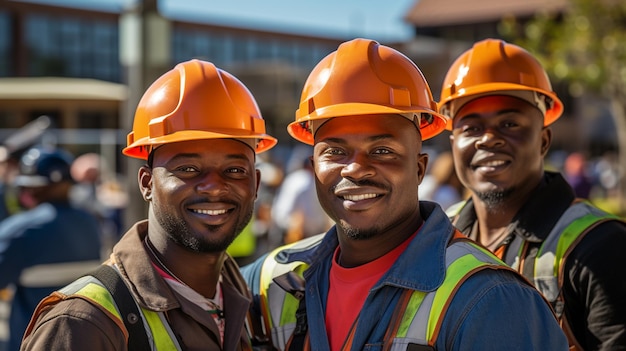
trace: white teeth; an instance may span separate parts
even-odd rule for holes
[[[192,210],[193,212],[201,214],[212,215],[219,215],[223,214],[227,212],[227,210]]]
[[[364,194],[360,195],[346,195],[343,197],[345,200],[354,201],[359,201],[367,199],[375,198],[378,195],[374,194]]]
[[[506,163],[503,161],[488,161],[490,162],[482,163],[478,166],[483,167],[493,167],[500,166]]]

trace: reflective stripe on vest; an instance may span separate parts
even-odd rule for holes
[[[66,262],[35,265],[22,270],[19,279],[19,285],[30,288],[43,287],[54,287],[67,285],[76,279],[100,266],[102,262],[99,260],[92,260],[88,261]]]
[[[581,201],[574,204],[565,211],[557,223],[551,231],[542,245],[535,260],[534,275],[534,283],[537,288],[546,298],[550,303],[554,303],[560,295],[559,273],[561,271],[563,260],[566,256],[582,238],[581,234],[588,232],[588,229],[595,225],[607,220],[619,219],[619,217],[609,214],[597,208],[585,201]]]
[[[88,275],[77,280],[59,291],[70,298],[73,296],[79,296],[84,297],[108,311],[112,315],[119,319],[118,325],[123,326],[122,317],[116,304],[110,292],[95,278]],[[140,307],[142,321],[151,346],[152,350],[181,350],[180,346],[165,318],[164,313],[151,311]]]
[[[407,290],[411,295],[407,306],[392,342],[390,350],[406,350],[408,343],[414,343],[422,345],[434,344],[437,338],[437,334],[448,306],[458,287],[470,276],[483,268],[511,269],[487,250],[477,245],[463,237],[450,245],[446,251],[446,276],[443,283],[437,290],[428,293],[424,292]],[[301,274],[309,266],[305,263],[297,261],[286,264],[280,264],[273,258],[281,251],[287,249],[298,249],[316,244],[321,241],[321,237],[305,245],[293,244],[274,251],[266,258],[261,271],[261,300],[265,311],[271,313],[272,321],[268,321],[272,334],[272,340],[275,346],[283,350],[295,327],[296,320],[295,315],[299,302],[297,299],[272,282],[272,278],[283,274],[290,270],[294,270]],[[278,320],[278,324],[270,323]],[[268,293],[271,298],[268,302]]]
[[[324,235],[322,234],[280,247],[269,253],[263,263],[260,275],[260,285],[261,308],[264,310],[265,323],[271,331],[272,343],[281,350],[284,350],[289,337],[292,335],[296,325],[296,311],[300,302],[294,296],[288,293],[272,281],[273,278],[281,275],[290,271],[294,271],[300,275],[308,268],[308,264],[300,261],[296,261],[285,264],[280,264],[274,259],[279,252],[289,249],[304,249],[311,246],[317,245],[322,240]],[[267,320],[266,316],[271,316],[270,320]],[[272,300],[267,298],[272,295]]]
[[[433,346],[437,339],[439,330],[448,307],[453,298],[458,287],[469,277],[480,270],[488,268],[495,269],[510,269],[502,261],[485,249],[467,240],[462,240],[454,243],[446,249],[446,274],[443,284],[433,292],[413,291],[390,350],[405,350],[409,343]]]

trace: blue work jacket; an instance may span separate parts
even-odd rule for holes
[[[485,269],[470,276],[458,289],[447,310],[434,347],[439,350],[568,350],[567,341],[545,299],[526,281],[518,275],[508,270]],[[359,316],[351,350],[382,350],[385,335],[391,322],[394,309],[404,290],[435,291],[442,283],[446,275],[445,254],[448,243],[455,231],[441,207],[435,203],[422,201],[420,210],[425,222],[405,251],[370,291]],[[329,275],[333,254],[338,244],[336,228],[332,227],[319,244],[307,250],[278,254],[283,262],[301,261],[309,264],[309,268],[304,271],[306,286],[305,300],[309,334],[312,350],[330,350],[325,325],[326,300],[329,288]],[[256,295],[260,267],[265,256],[251,265],[243,268],[244,275]]]

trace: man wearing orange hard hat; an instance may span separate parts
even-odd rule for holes
[[[277,140],[266,133],[264,121],[253,96],[237,78],[208,62],[192,60],[179,64],[156,80],[147,90],[139,103],[124,155],[148,161],[138,171],[138,184],[143,197],[149,204],[148,219],[135,224],[116,244],[109,260],[94,274],[83,277],[42,301],[25,335],[22,350],[76,350],[252,350],[250,337],[245,328],[251,297],[235,262],[226,252],[228,246],[250,221],[261,174],[255,168],[255,155],[274,146]]]
[[[422,153],[422,141],[439,134],[445,127],[445,118],[438,112],[429,87],[418,67],[399,51],[368,39],[355,39],[342,44],[315,67],[305,83],[294,122],[287,129],[295,139],[314,146],[312,160],[315,171],[317,192],[321,205],[336,224],[327,232],[277,249],[242,269],[255,297],[256,309],[262,313],[274,346],[280,350],[476,350],[535,349],[566,350],[567,343],[547,303],[533,287],[491,254],[456,231],[438,204],[418,200],[418,187],[424,176],[429,155]],[[509,303],[512,296],[520,300],[515,304]]]
[[[551,126],[563,113],[563,104],[552,89],[548,76],[538,61],[523,48],[500,40],[488,39],[476,43],[453,62],[444,80],[440,102],[441,111],[449,117],[448,126],[456,171],[462,183],[472,194],[470,199],[447,210],[456,227],[466,235],[482,244],[531,281],[551,303],[574,350],[626,350],[626,271],[620,257],[626,250],[626,226],[620,218],[600,210],[584,199],[576,198],[574,191],[561,174],[544,170],[544,157],[548,153],[552,137]],[[515,305],[520,301],[510,300]]]

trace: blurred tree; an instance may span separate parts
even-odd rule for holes
[[[626,200],[624,195],[626,188],[626,58],[626,0],[569,0],[569,5],[560,13],[539,12],[530,21],[522,23],[513,18],[506,18],[500,23],[499,30],[502,36],[534,53],[544,66],[553,80],[567,83],[571,96],[579,96],[586,91],[602,94],[609,100],[618,138],[620,182],[618,205],[621,214],[626,214]]]

